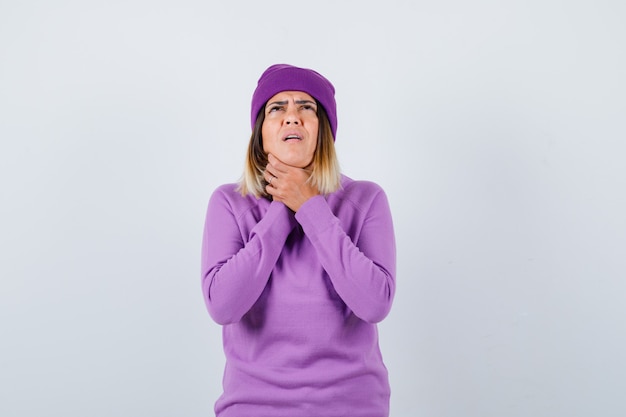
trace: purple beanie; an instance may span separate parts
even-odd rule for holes
[[[251,113],[251,125],[253,130],[255,125],[258,114],[268,100],[276,94],[283,91],[301,91],[310,95],[314,98],[322,105],[328,117],[334,139],[336,137],[337,123],[337,119],[336,104],[334,96],[335,90],[332,84],[325,77],[313,70],[284,64],[277,64],[269,67],[265,71],[261,76],[252,98]]]

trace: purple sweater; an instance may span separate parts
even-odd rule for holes
[[[223,393],[215,405],[216,415],[222,417],[301,417],[322,416],[379,417],[388,416],[390,391],[387,372],[379,350],[376,324],[389,313],[395,290],[395,241],[389,205],[383,190],[375,183],[352,180],[342,175],[342,188],[326,197],[317,196],[307,201],[295,214],[281,203],[238,194],[235,184],[223,185],[214,192],[208,205],[202,251],[202,288],[209,313],[216,322],[223,325],[223,340],[226,362],[223,380]]]

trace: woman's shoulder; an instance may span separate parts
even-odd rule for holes
[[[219,186],[213,191],[213,195],[221,195],[225,197],[230,197],[236,194],[241,195],[238,191],[238,184],[236,183],[226,183],[228,184],[223,184]]]
[[[366,194],[373,193],[384,192],[381,186],[373,181],[367,180],[356,180],[342,174],[341,183],[341,191],[351,194]]]
[[[341,199],[347,199],[357,204],[369,202],[376,198],[377,196],[385,194],[383,188],[378,184],[369,180],[355,180],[345,175],[342,175],[341,182],[341,188],[336,192],[336,196]]]
[[[226,204],[231,207],[232,210],[238,212],[242,212],[254,207],[257,207],[261,205],[269,204],[269,201],[263,198],[258,198],[252,195],[243,196],[240,191],[238,183],[228,183],[219,186],[214,190],[211,196],[211,201],[215,203],[221,202],[222,204]]]

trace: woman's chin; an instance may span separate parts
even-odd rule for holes
[[[282,162],[290,166],[298,168],[305,168],[311,165],[312,161],[311,159],[306,159],[294,157],[285,156],[284,159],[279,156],[277,156],[281,161]]]

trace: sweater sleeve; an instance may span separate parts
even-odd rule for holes
[[[391,215],[387,199],[382,189],[378,189],[368,207],[354,207],[365,211],[363,223],[358,237],[353,242],[343,229],[340,220],[334,215],[325,199],[321,195],[310,199],[299,209],[295,216],[314,247],[319,259],[328,275],[337,293],[356,316],[370,323],[376,323],[385,318],[390,310],[395,291],[395,267],[396,261],[395,240]]]
[[[282,203],[272,202],[262,219],[252,227],[248,237],[242,235],[238,222],[242,221],[223,192],[218,190],[211,197],[206,214],[201,257],[202,289],[207,308],[212,318],[219,324],[237,323],[250,309],[261,294],[267,283],[272,270],[282,250],[287,237],[296,224],[292,212]]]

